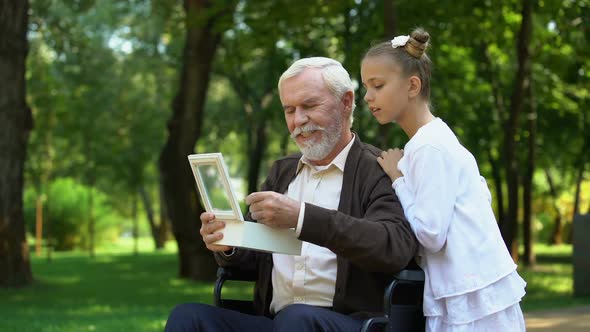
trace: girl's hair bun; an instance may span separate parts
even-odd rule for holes
[[[416,28],[411,34],[408,42],[405,47],[406,51],[411,55],[416,58],[420,59],[428,47],[429,43],[430,36],[428,32],[421,28]]]

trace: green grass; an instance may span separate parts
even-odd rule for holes
[[[522,303],[522,307],[524,311],[530,311],[546,309],[562,308],[580,305],[590,305],[590,297],[573,297],[573,280],[572,249],[572,245],[549,246],[542,244],[535,245],[535,251],[537,255],[537,266],[530,268],[520,268],[519,272],[523,278],[527,281],[527,294]]]
[[[147,238],[139,242],[139,255],[133,255],[133,242],[127,239],[98,250],[95,259],[89,258],[87,252],[54,253],[51,261],[47,261],[46,256],[37,257],[32,254],[32,264],[35,280],[33,285],[19,289],[0,289],[0,331],[162,331],[169,312],[177,303],[192,302],[212,303],[212,283],[181,280],[176,277],[178,267],[174,240],[170,241],[166,249],[161,252],[152,252],[152,242]],[[537,245],[538,264],[535,268],[521,268],[520,273],[528,283],[526,296],[522,305],[525,311],[590,304],[590,298],[572,298],[572,285],[571,246],[550,247]],[[252,286],[235,282],[226,289],[229,296],[240,298],[251,297]]]
[[[151,252],[149,241],[142,241],[139,255],[133,255],[129,240],[106,249],[98,250],[95,258],[91,260],[86,252],[54,253],[50,263],[44,256],[38,257],[32,254],[32,264],[35,281],[32,286],[19,289],[0,289],[0,331],[162,331],[168,315],[175,304],[187,302],[212,303],[212,283],[181,280],[176,277],[178,265],[173,243],[162,252]],[[249,291],[248,286],[228,287],[228,291],[242,296]]]

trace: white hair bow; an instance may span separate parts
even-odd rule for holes
[[[411,36],[405,35],[400,35],[391,40],[391,44],[392,48],[396,48],[405,46],[408,41],[409,41],[410,37]]]

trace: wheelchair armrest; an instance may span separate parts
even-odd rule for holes
[[[395,331],[424,331],[425,325],[425,319],[422,311],[423,293],[425,278],[424,272],[420,269],[407,269],[399,272],[387,288],[384,297],[384,306],[385,316],[389,319],[391,326],[395,326]]]
[[[410,332],[423,331],[425,323],[422,311],[422,299],[425,276],[423,271],[418,269],[405,269],[396,274],[388,287],[386,288],[384,296],[384,316],[375,317],[365,320],[361,328],[361,332],[390,331]]]
[[[219,267],[217,270],[217,283],[221,280],[226,281],[226,280],[245,281],[255,281],[257,277],[255,271],[242,270],[238,268],[232,267]]]
[[[384,308],[386,312],[389,312],[392,304],[417,305],[422,303],[422,297],[425,278],[423,270],[409,269],[405,269],[396,274],[393,280],[386,289],[384,299]]]
[[[414,270],[407,269],[400,271],[394,278],[400,281],[408,281],[423,282],[425,281],[425,277],[424,272],[423,270]]]
[[[389,321],[388,317],[374,317],[366,320],[364,322],[361,328],[360,332],[364,332],[383,331],[389,322]]]
[[[257,276],[254,271],[241,270],[236,267],[219,267],[217,271],[217,278],[214,290],[214,302],[215,306],[235,310],[246,313],[253,313],[254,311],[252,301],[222,299],[221,293],[224,283],[229,280],[234,281],[249,281],[254,282]]]

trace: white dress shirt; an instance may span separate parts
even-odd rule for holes
[[[425,270],[424,310],[426,316],[445,316],[445,321],[455,324],[463,324],[502,310],[519,302],[523,295],[525,283],[515,271],[516,267],[502,239],[491,205],[491,194],[484,179],[480,175],[475,159],[471,153],[461,145],[452,131],[441,119],[437,118],[420,128],[404,148],[404,155],[397,165],[403,175],[393,183],[393,187],[401,202],[405,213],[420,244],[420,266]]]
[[[300,303],[325,307],[332,307],[337,271],[337,261],[336,254],[326,248],[307,242],[303,242],[301,256],[295,256],[280,254],[273,254],[273,267],[272,274],[273,296],[270,308],[270,313],[276,313],[289,304]],[[339,204],[346,159],[354,141],[354,136],[349,143],[328,166],[314,166],[303,157],[299,162],[295,179],[291,182],[285,195],[301,202],[300,211],[296,233],[300,234],[305,213],[305,202],[328,209],[337,210]]]

